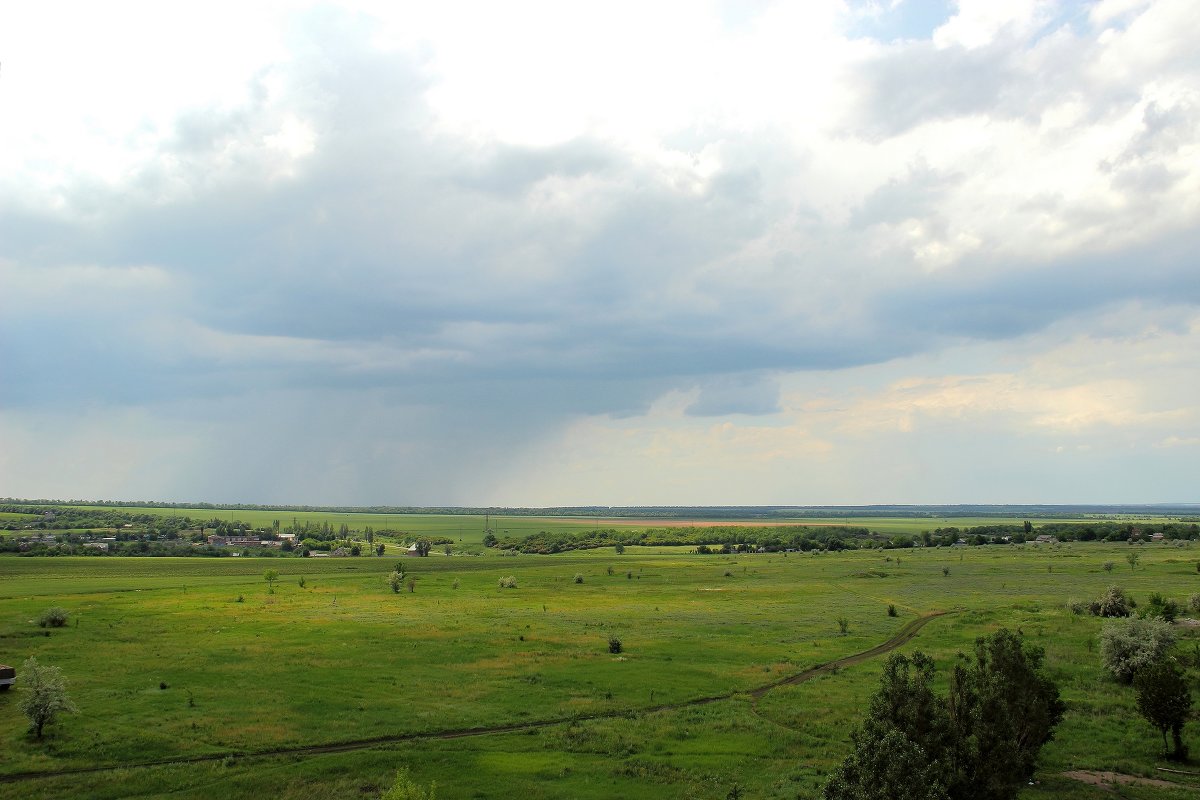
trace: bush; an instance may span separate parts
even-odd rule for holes
[[[403,572],[395,571],[390,574],[388,581],[389,585],[394,594],[399,592],[403,584],[404,576]]]
[[[574,575],[573,582],[576,584],[582,584],[584,581],[584,577],[581,573],[577,573]]]
[[[1090,609],[1093,615],[1105,617],[1126,617],[1131,616],[1137,604],[1128,598],[1120,587],[1110,587],[1100,599],[1091,604]]]
[[[950,571],[949,567],[943,567],[942,572],[944,577],[945,576],[949,576],[950,572]]]
[[[431,784],[427,790],[412,780],[407,768],[403,768],[397,772],[396,778],[392,786],[382,795],[381,800],[435,800],[436,783]]]
[[[1169,623],[1174,622],[1179,613],[1179,605],[1175,600],[1164,598],[1160,593],[1153,593],[1149,599],[1148,605],[1143,615],[1146,617],[1159,618]]]
[[[42,612],[37,621],[38,625],[43,628],[52,627],[58,628],[66,625],[69,618],[69,612],[60,607],[51,607]]]
[[[515,576],[507,576],[499,579],[498,584],[500,588],[508,588],[513,589],[517,588],[517,581]]]
[[[844,617],[840,617],[836,620],[839,628],[840,635],[845,636],[848,632],[849,620]]]
[[[1107,572],[1111,572],[1115,565],[1113,561],[1108,561],[1103,564],[1103,569]]]
[[[1200,612],[1200,594],[1192,594],[1189,599],[1189,609],[1194,613]]]
[[[1130,683],[1139,669],[1153,662],[1164,658],[1175,642],[1175,632],[1170,624],[1161,619],[1153,618],[1144,619],[1128,618],[1113,620],[1105,624],[1100,636],[1102,664],[1122,683]]]
[[[1090,611],[1092,605],[1075,599],[1070,599],[1067,603],[1067,607],[1074,615],[1081,615]]]
[[[889,604],[887,611],[888,617],[896,617],[898,616],[896,608],[894,604]]]
[[[618,654],[622,652],[623,648],[621,640],[615,636],[608,639],[608,649],[610,654]]]

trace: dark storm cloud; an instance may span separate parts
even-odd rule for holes
[[[276,124],[259,75],[240,109],[193,112],[178,120],[159,157],[120,190],[93,185],[68,188],[68,207],[89,213],[53,216],[6,203],[0,211],[5,260],[29,269],[84,263],[104,266],[155,265],[175,281],[170,291],[148,288],[135,308],[80,305],[17,309],[0,323],[9,361],[25,379],[4,384],[3,403],[33,406],[55,391],[54,363],[86,385],[90,402],[169,401],[184,397],[236,395],[251,388],[380,390],[392,405],[440,406],[461,422],[481,396],[504,413],[474,417],[536,420],[582,413],[635,413],[672,386],[701,386],[692,414],[769,413],[778,401],[770,380],[739,378],[782,370],[839,369],[937,349],[950,339],[1010,337],[1129,297],[1195,297],[1191,262],[1181,246],[1035,265],[968,260],[964,269],[925,274],[866,249],[857,236],[872,226],[913,218],[936,221],[938,209],[963,176],[915,164],[905,175],[874,190],[850,215],[850,232],[814,220],[811,210],[784,198],[783,182],[803,175],[810,156],[775,137],[714,129],[694,149],[724,143],[725,165],[696,187],[631,158],[618,143],[587,137],[547,147],[476,143],[439,131],[425,103],[426,66],[413,58],[372,48],[369,25],[357,17],[321,12],[293,32],[295,60],[284,78],[285,95],[312,128],[316,146],[286,177],[269,177],[255,159],[218,166],[213,155]],[[1006,41],[973,51],[914,42],[861,67],[863,126],[874,136],[889,136],[946,117],[1019,107],[1030,74],[1014,63],[1014,44]],[[1192,118],[1160,108],[1148,114],[1142,152],[1177,145]],[[804,231],[798,254],[779,247],[746,248],[781,231]],[[1125,179],[1149,190],[1170,177],[1150,166]]]

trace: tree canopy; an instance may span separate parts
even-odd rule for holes
[[[1004,629],[976,641],[974,657],[962,656],[952,675],[949,695],[940,697],[932,688],[935,672],[933,660],[922,653],[890,655],[863,724],[851,734],[853,750],[824,787],[827,800],[1011,800],[1033,774],[1039,749],[1050,740],[1064,710],[1056,685],[1042,672],[1043,650],[1023,643],[1018,635]]]

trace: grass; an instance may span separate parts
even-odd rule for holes
[[[1199,548],[1141,545],[1142,561],[1134,571],[1122,559],[1130,545],[1074,544],[1051,548],[1007,547],[823,554],[707,556],[639,548],[536,557],[408,559],[417,591],[393,594],[385,582],[396,558],[264,561],[232,559],[0,558],[0,658],[17,666],[29,655],[62,668],[81,713],[54,724],[41,744],[27,738],[13,691],[0,697],[0,775],[213,756],[215,761],[0,783],[0,798],[202,796],[374,797],[402,764],[421,782],[438,781],[440,797],[724,797],[736,782],[749,797],[816,797],[824,775],[846,754],[848,729],[861,714],[882,664],[871,660],[751,699],[744,691],[883,642],[920,614],[939,609],[962,609],[928,624],[906,649],[925,649],[945,667],[978,636],[1006,624],[1042,646],[1070,709],[1056,739],[1045,749],[1039,782],[1022,797],[1102,797],[1106,791],[1061,778],[1067,769],[1108,769],[1151,775],[1159,741],[1133,710],[1132,694],[1101,674],[1096,643],[1100,620],[1069,614],[1067,599],[1094,597],[1118,583],[1142,603],[1152,590],[1183,600],[1200,589]],[[577,723],[433,743],[416,738],[356,752],[224,759],[225,754],[574,717]],[[72,623],[47,635],[32,620],[52,604],[69,609]],[[708,705],[646,713],[649,708],[729,692],[733,698]],[[1171,798],[1172,792],[1122,786],[1122,796]],[[268,566],[282,573],[272,596],[261,573]],[[499,576],[516,575],[518,589],[498,589]],[[607,652],[611,635],[624,643],[620,657]],[[1195,751],[1200,745],[1194,722],[1186,736]],[[1101,569],[1106,560],[1122,565],[1110,574]],[[847,635],[840,635],[837,617],[848,619]]]

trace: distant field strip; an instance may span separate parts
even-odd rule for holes
[[[728,700],[739,695],[748,695],[756,701],[773,689],[803,683],[831,671],[861,663],[889,652],[911,641],[926,624],[939,617],[956,611],[939,610],[927,613],[909,622],[896,634],[886,641],[869,649],[824,663],[747,691],[735,691],[635,709],[616,710],[505,725],[488,726],[406,733],[330,743],[276,748],[254,752],[232,751],[207,755],[48,771],[33,771],[0,775],[0,783],[11,783],[73,775],[181,764],[194,764],[220,761],[227,758],[244,759],[284,756],[307,756],[346,752],[423,739],[450,739],[516,733],[570,723],[623,717],[677,710]]]

